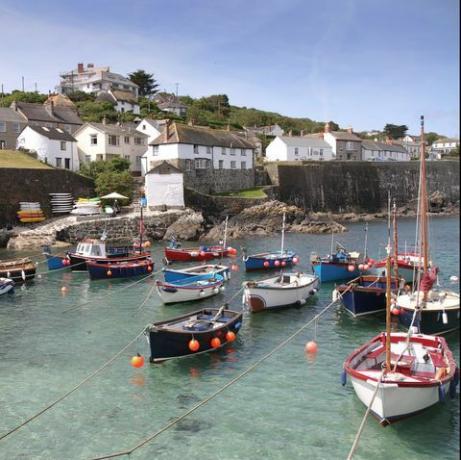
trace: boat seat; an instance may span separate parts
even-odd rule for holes
[[[183,325],[183,329],[191,331],[204,331],[209,329],[213,326],[211,321],[203,320],[194,320]]]
[[[429,352],[428,353],[431,358],[432,362],[436,368],[443,368],[448,366],[442,356],[439,353]]]
[[[385,347],[381,345],[374,350],[368,353],[365,357],[367,359],[375,359],[379,356],[384,352],[385,352]]]

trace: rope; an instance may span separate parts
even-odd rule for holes
[[[348,455],[347,460],[351,460],[354,454],[356,449],[365,425],[366,420],[368,416],[380,386],[381,381],[384,371],[382,371],[379,377],[376,388],[374,392],[371,400],[369,405],[368,406],[363,418],[359,427],[359,429],[354,439],[354,441],[350,451]]]
[[[41,415],[69,396],[76,391],[83,385],[100,372],[104,369],[123,353],[127,349],[144,333],[144,328],[140,333],[125,346],[117,353],[99,368],[87,377],[72,389],[29,418],[19,425],[12,429],[6,433],[0,436],[0,441],[17,431]]]
[[[54,273],[59,272],[63,270],[68,270],[72,268],[70,267],[76,267],[86,263],[86,261],[83,261],[78,263],[62,267],[57,269],[49,270],[43,272],[39,272],[35,274],[37,275],[41,275],[41,276],[45,275],[49,275]]]
[[[240,380],[252,371],[258,366],[290,342],[312,323],[320,318],[330,308],[338,301],[333,301],[325,307],[313,318],[282,342],[269,352],[233,379],[228,382],[205,399],[198,403],[182,415],[169,423],[140,442],[132,448],[124,451],[117,452],[107,455],[100,456],[92,458],[92,460],[100,460],[118,457],[131,454],[151,441],[167,430],[172,427],[203,406],[212,400],[231,386]]]

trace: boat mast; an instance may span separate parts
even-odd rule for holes
[[[398,269],[398,240],[397,219],[397,214],[396,203],[394,199],[393,206],[393,235],[394,239],[393,243],[394,247],[394,264],[393,262],[394,270],[394,275],[397,280],[398,280],[399,276]]]
[[[281,247],[281,255],[283,255],[284,249],[284,243],[285,225],[285,220],[286,214],[287,213],[283,212],[282,226],[282,230]]]
[[[223,248],[226,249],[227,242],[227,238],[228,222],[228,216],[226,216],[225,223],[224,233]]]
[[[365,227],[365,235],[364,252],[364,262],[366,262],[368,258],[367,248],[368,234],[368,222],[366,222]]]
[[[391,259],[390,255],[391,251],[390,219],[390,193],[388,199],[388,241],[386,249],[387,254],[386,263],[386,341],[385,345],[386,357],[385,368],[386,366],[386,372],[391,372]]]
[[[424,116],[421,116],[421,129],[420,152],[421,163],[420,176],[421,185],[420,198],[420,214],[421,222],[420,226],[421,230],[421,240],[423,260],[423,273],[427,273],[428,268],[429,248],[428,239],[427,205],[427,196],[426,173],[425,147],[424,134]]]

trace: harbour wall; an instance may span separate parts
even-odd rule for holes
[[[375,163],[360,161],[333,161],[299,164],[299,162],[267,164],[266,169],[272,184],[278,185],[280,200],[300,207],[308,211],[344,213],[349,212],[371,213],[383,211],[387,206],[388,190],[399,207],[416,208],[419,182],[419,161]],[[427,186],[429,195],[437,192],[447,205],[459,205],[460,186],[459,181],[459,161],[447,161],[427,162]]]
[[[94,192],[94,185],[93,180],[82,176],[67,170],[55,169],[45,169],[43,170],[34,169],[0,168],[0,228],[9,225],[17,225],[18,221],[16,212],[19,210],[19,201],[39,202],[46,217],[52,217],[49,193],[59,193],[63,192],[72,194],[74,198],[81,196],[93,196]]]

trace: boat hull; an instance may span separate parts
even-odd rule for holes
[[[427,311],[423,310],[419,312],[416,317],[413,325],[417,327],[420,332],[425,334],[436,335],[442,334],[459,329],[460,316],[459,309],[455,310],[445,310],[447,320],[444,324],[443,317],[443,310],[433,311]],[[406,328],[410,327],[414,310],[404,308],[400,308],[399,318],[399,322]]]
[[[242,323],[242,312],[236,312],[224,309],[225,321],[218,323],[212,330],[196,331],[174,331],[162,328],[163,324],[176,320],[174,319],[154,324],[146,329],[146,333],[149,343],[151,355],[150,362],[159,362],[175,358],[189,357],[201,353],[213,351],[217,349],[212,347],[211,341],[214,337],[218,337],[221,342],[220,348],[230,343],[226,339],[226,332],[231,331],[235,334],[239,333]],[[210,318],[219,310],[215,309],[207,309],[195,312],[185,316],[176,318],[179,320],[183,318],[186,319],[191,316],[202,315]],[[189,347],[189,342],[193,339],[197,340],[200,346],[197,351],[191,351]]]
[[[49,254],[45,254],[47,261],[47,265],[49,270],[55,270],[67,267],[66,262],[68,259],[69,261],[68,257],[62,256],[58,256]]]
[[[357,267],[352,271],[347,270],[350,263],[340,263],[321,261],[319,262],[312,262],[313,271],[319,278],[321,282],[329,282],[343,280],[349,280],[357,277],[361,274]]]
[[[135,254],[130,256],[123,256],[101,257],[96,257],[77,255],[75,253],[69,252],[67,255],[70,260],[70,267],[72,271],[87,271],[88,269],[87,262],[89,261],[96,262],[102,264],[107,264],[124,263],[133,262],[133,263],[150,258],[150,253]]]
[[[285,255],[281,255],[280,253],[268,253],[266,256],[264,255],[249,256],[244,258],[245,268],[246,271],[263,270],[278,269],[286,267],[291,268],[294,264],[293,259],[297,256],[293,253],[289,253]]]
[[[30,260],[23,262],[19,260],[17,261],[10,261],[0,262],[0,278],[7,278],[13,280],[15,284],[19,284],[33,280],[35,276],[36,271],[36,267],[34,263]]]
[[[183,302],[196,301],[211,297],[220,293],[221,292],[222,282],[213,283],[212,285],[201,287],[184,287],[158,281],[156,283],[158,294],[164,304],[178,303]]]
[[[150,259],[142,259],[142,260],[126,263],[102,263],[89,261],[86,263],[90,279],[95,280],[107,279],[128,278],[148,275],[154,270],[154,262]]]
[[[164,277],[165,281],[169,283],[178,281],[193,277],[199,277],[203,276],[203,279],[207,279],[211,273],[221,275],[225,280],[229,280],[232,276],[228,267],[215,268],[210,265],[209,267],[209,271],[205,273],[201,272],[196,272],[191,269],[181,270],[175,270],[167,268],[163,268]]]
[[[0,295],[1,295],[14,292],[14,286],[15,284],[13,280],[11,279],[4,278],[0,278]]]
[[[414,271],[413,267],[403,266],[399,266],[398,271],[399,277],[403,278],[407,284],[413,284],[414,275]],[[386,266],[379,263],[368,270],[366,273],[375,276],[380,276],[385,277],[387,274]],[[394,276],[394,269],[392,266],[391,272],[391,276]]]
[[[186,248],[182,249],[167,248],[166,247],[164,251],[165,257],[169,262],[176,261],[188,262],[191,261],[206,261],[218,258],[228,257],[228,250],[221,247],[210,247],[205,250],[200,248],[194,248],[190,249]]]

